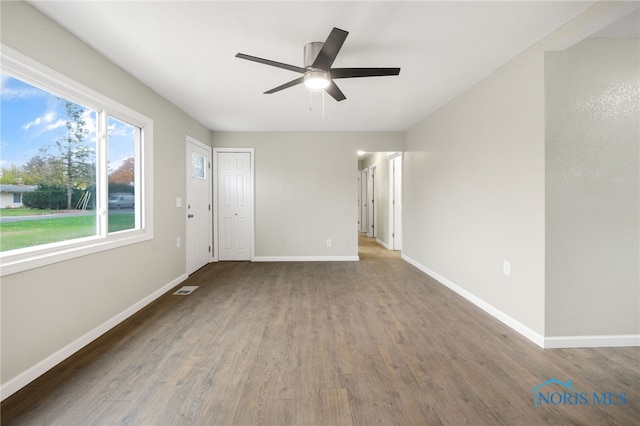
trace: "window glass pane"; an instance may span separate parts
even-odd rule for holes
[[[206,170],[205,165],[205,157],[196,153],[192,153],[192,177],[202,179],[206,179],[205,170]]]
[[[108,191],[109,223],[108,228],[109,232],[114,232],[132,229],[136,229],[136,218],[140,210],[136,203],[136,147],[139,143],[140,135],[140,129],[134,126],[112,117],[108,117],[108,140],[109,186]]]
[[[5,251],[96,235],[95,193],[96,171],[96,128],[97,112],[4,74],[0,74],[1,90],[0,138],[3,146],[0,155],[0,250]],[[12,203],[16,193],[21,193],[23,208]]]

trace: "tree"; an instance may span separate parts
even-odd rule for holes
[[[109,175],[109,182],[126,184],[133,185],[135,181],[135,161],[134,157],[127,157],[123,162],[121,166],[119,167]]]
[[[64,174],[61,165],[48,153],[46,148],[41,148],[40,153],[31,158],[22,168],[25,172],[35,184],[64,185]]]
[[[5,184],[16,184],[21,183],[27,185],[31,185],[35,183],[34,179],[20,167],[13,164],[9,167],[0,169],[0,183]]]
[[[62,168],[64,183],[66,188],[67,202],[67,209],[72,209],[73,188],[84,182],[87,186],[92,182],[92,178],[95,174],[95,165],[88,161],[93,159],[94,152],[91,148],[83,144],[89,133],[83,116],[84,108],[72,102],[65,100],[65,110],[67,115],[66,128],[66,134],[55,142],[60,154],[55,160]]]

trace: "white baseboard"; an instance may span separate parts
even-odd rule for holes
[[[402,254],[402,258],[425,273],[482,309],[542,348],[577,348],[600,347],[636,347],[640,346],[640,335],[609,335],[587,336],[560,336],[548,337],[542,336],[474,295],[404,254]]]
[[[312,262],[319,261],[323,262],[330,261],[359,261],[359,256],[257,256],[253,258],[253,261],[258,262]]]
[[[544,337],[481,299],[459,286],[402,253],[402,258],[423,272],[430,276],[483,310],[495,318],[499,320],[531,341],[544,349],[545,341]]]
[[[640,335],[598,335],[594,336],[563,336],[545,337],[544,342],[544,348],[577,348],[600,347],[636,347],[640,346]]]
[[[389,244],[388,244],[381,240],[376,238],[376,242],[380,245],[387,249],[388,250],[392,250],[392,249]]]
[[[38,363],[22,373],[3,384],[0,388],[1,401],[5,399],[25,386],[81,349],[149,304],[188,278],[188,274],[183,274],[130,307],[74,341]]]

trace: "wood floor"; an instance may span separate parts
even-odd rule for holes
[[[397,254],[380,248],[370,239],[361,239],[360,262],[249,263],[225,262],[208,265],[182,284],[200,286],[189,296],[165,296],[2,403],[2,424],[29,425],[297,425],[437,425],[636,424],[640,417],[640,348],[543,350],[402,260]],[[554,377],[563,382],[570,379],[573,391],[554,383],[543,388],[551,402],[534,407],[533,388]]]

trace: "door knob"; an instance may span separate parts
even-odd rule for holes
[[[188,214],[187,218],[188,216],[188,218],[192,218],[195,216],[192,214]]]

